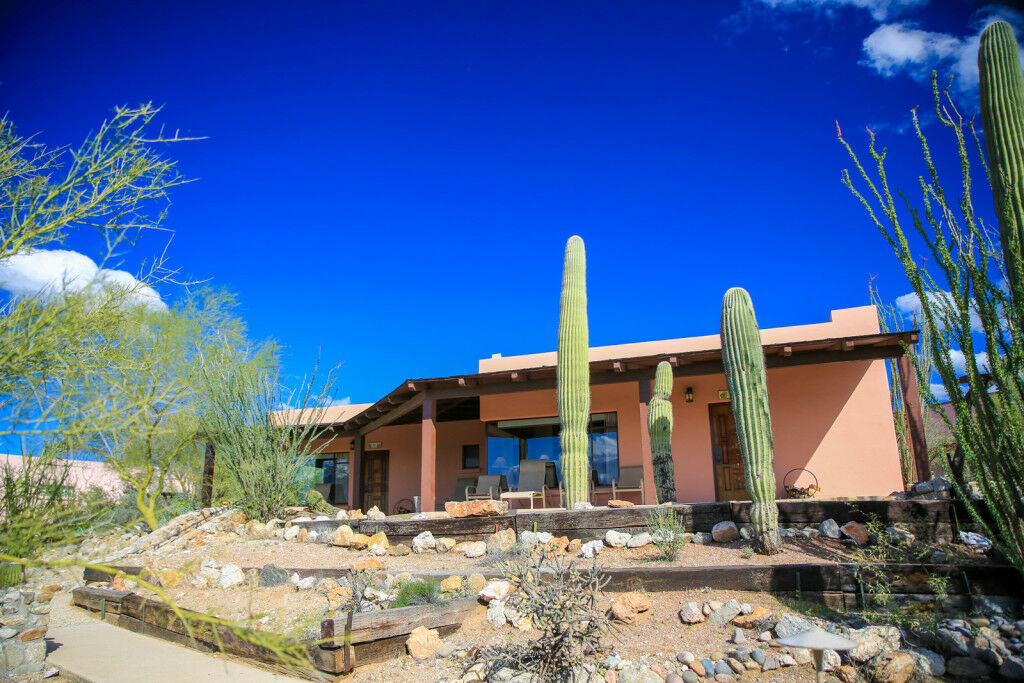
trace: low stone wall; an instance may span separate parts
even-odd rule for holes
[[[46,644],[45,637],[47,630],[51,599],[60,586],[49,586],[38,592],[14,588],[1,593],[0,602],[0,656],[2,660],[0,667],[5,675],[10,676],[35,673],[43,670],[46,653]]]

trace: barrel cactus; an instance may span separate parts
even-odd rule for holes
[[[996,211],[1000,228],[1000,235],[1011,292],[1018,292],[1022,284],[1021,259],[1024,248],[1024,75],[1021,70],[1018,47],[1011,25],[1005,21],[996,21],[986,27],[982,33],[978,53],[980,110]]]
[[[676,502],[676,493],[674,479],[674,466],[672,458],[671,443],[673,421],[672,406],[670,400],[673,383],[672,366],[667,362],[661,361],[656,368],[653,396],[649,404],[648,425],[651,446],[653,473],[659,502]]]
[[[23,577],[23,565],[15,563],[4,563],[0,565],[0,588],[4,588],[16,586],[22,583]]]
[[[722,308],[721,323],[722,356],[743,463],[745,485],[752,502],[751,513],[755,550],[764,554],[773,554],[781,551],[781,540],[778,528],[778,508],[775,501],[776,483],[773,465],[773,441],[764,355],[757,323],[749,294],[743,288],[731,288],[725,295]]]
[[[566,243],[561,297],[557,355],[557,402],[560,426],[562,484],[566,495],[566,505],[571,510],[577,502],[589,502],[589,442],[587,433],[590,409],[588,324],[586,306],[585,253],[583,240],[578,236],[572,236]]]

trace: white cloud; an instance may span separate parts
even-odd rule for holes
[[[351,404],[351,396],[347,396],[339,399],[333,399],[326,402],[325,406],[345,406]]]
[[[780,8],[797,10],[810,9],[829,11],[844,7],[858,8],[868,10],[873,18],[878,21],[882,21],[907,9],[926,5],[929,0],[759,0],[764,4],[772,8]]]
[[[962,351],[955,349],[951,349],[949,355],[955,373],[959,376],[966,374],[966,359],[965,355]],[[988,355],[986,351],[975,354],[975,360],[979,371],[983,373],[989,371]]]
[[[907,315],[915,318],[919,326],[923,324],[923,318],[920,300],[915,292],[911,292],[896,298],[895,303],[898,310]],[[928,299],[940,307],[946,306],[955,307],[955,303],[952,299],[950,292],[929,292]],[[975,332],[983,332],[984,330],[981,320],[976,311],[972,310],[970,316],[971,330]]]
[[[140,282],[137,278],[126,271],[100,268],[91,258],[78,252],[67,250],[51,250],[38,249],[28,251],[0,260],[0,288],[17,297],[38,297],[49,299],[63,292],[75,292],[87,290],[99,292],[109,287],[120,287],[131,291],[133,301],[157,310],[166,310],[166,306],[153,288]]]
[[[940,383],[931,383],[929,386],[931,393],[940,401],[945,401],[949,400],[949,396],[944,385]]]

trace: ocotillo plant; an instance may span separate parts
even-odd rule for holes
[[[658,364],[655,375],[653,396],[649,404],[648,425],[652,455],[653,473],[659,502],[675,502],[676,496],[674,481],[674,468],[671,449],[671,440],[673,423],[672,406],[670,400],[673,381],[672,367],[668,362],[663,361]]]
[[[778,509],[775,501],[776,483],[773,465],[773,441],[764,355],[753,307],[748,293],[743,288],[732,288],[726,292],[723,300],[721,322],[722,356],[743,463],[745,484],[752,501],[751,514],[755,550],[763,554],[773,554],[781,551],[781,540],[778,528]]]
[[[589,502],[589,454],[587,430],[590,410],[589,360],[588,327],[586,304],[585,253],[583,240],[578,236],[572,236],[566,244],[561,297],[557,355],[557,402],[560,426],[562,484],[566,493],[566,505],[571,510],[577,502]]]
[[[996,21],[986,27],[982,33],[978,52],[980,109],[994,202],[1000,228],[1000,238],[1005,260],[1007,276],[1011,283],[1021,284],[1024,276],[1021,258],[1024,247],[1024,75],[1021,70],[1018,46],[1011,25],[1005,21]]]

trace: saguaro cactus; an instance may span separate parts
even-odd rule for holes
[[[764,356],[757,323],[749,294],[743,288],[732,288],[726,292],[723,300],[721,322],[722,356],[744,468],[745,487],[752,500],[751,517],[754,534],[754,547],[759,553],[770,554],[781,552],[781,540],[778,528],[778,510],[775,500],[776,483],[773,466],[773,442]]]
[[[653,396],[649,404],[648,419],[648,427],[651,445],[653,472],[659,502],[675,502],[676,496],[674,481],[674,464],[672,459],[671,442],[673,423],[672,406],[670,400],[673,383],[672,367],[667,361],[661,361],[656,368]]]
[[[1011,292],[1020,292],[1018,287],[1024,285],[1021,260],[1024,247],[1024,75],[1021,70],[1018,47],[1011,25],[1005,21],[996,21],[986,27],[982,33],[978,53],[980,110],[996,211],[1000,228],[1000,235]]]
[[[571,510],[577,502],[589,502],[589,453],[587,432],[590,410],[588,325],[586,305],[585,252],[583,240],[578,236],[572,236],[566,243],[561,297],[557,355],[557,402],[560,426],[562,484],[566,494],[566,505]]]

